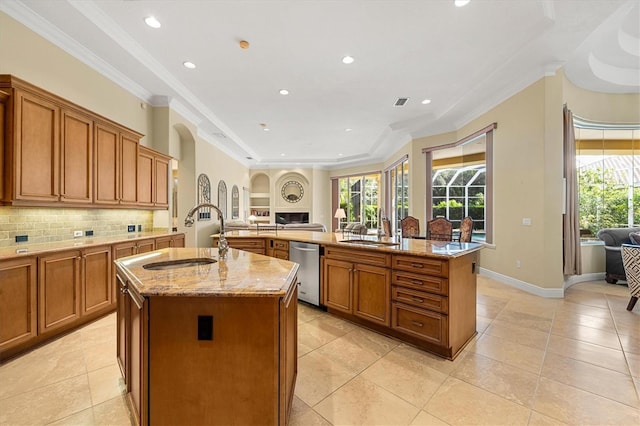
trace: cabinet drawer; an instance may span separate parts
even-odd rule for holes
[[[448,281],[447,279],[434,276],[414,274],[400,271],[393,271],[392,276],[392,283],[396,285],[408,288],[435,293],[446,296],[448,295]]]
[[[265,255],[265,250],[264,248],[256,247],[232,247],[243,251],[244,251],[262,255]]]
[[[392,291],[392,298],[394,302],[399,302],[422,308],[431,310],[446,314],[448,313],[448,298],[443,296],[423,292],[401,287],[393,286]]]
[[[448,345],[448,337],[447,333],[448,327],[448,316],[400,304],[394,302],[392,310],[392,327],[397,330],[430,342],[447,347]]]
[[[289,248],[289,244],[288,241],[280,240],[273,240],[272,248],[275,250],[283,250],[288,252]]]
[[[410,256],[394,255],[392,259],[392,265],[393,269],[408,271],[423,274],[437,275],[443,277],[448,277],[448,260]]]
[[[389,267],[391,263],[391,256],[387,254],[363,249],[355,250],[344,249],[331,246],[325,246],[325,257],[333,259],[342,260],[359,263],[360,264],[367,264],[377,266]]]
[[[244,250],[247,249],[255,249],[259,248],[263,250],[264,253],[265,243],[264,239],[246,239],[228,239],[228,242],[231,247]],[[215,240],[216,244],[217,244],[217,239]]]
[[[289,260],[289,253],[288,251],[278,250],[274,250],[273,253],[273,257],[280,259]]]

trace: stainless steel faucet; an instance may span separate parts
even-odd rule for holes
[[[185,219],[185,226],[189,227],[193,226],[194,222],[193,216],[199,209],[204,208],[211,208],[215,210],[218,214],[220,222],[220,235],[218,240],[218,244],[219,258],[225,259],[228,251],[229,246],[225,236],[225,232],[224,219],[223,215],[221,211],[217,206],[210,203],[201,203],[192,208],[188,213]]]

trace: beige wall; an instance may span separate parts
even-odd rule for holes
[[[50,92],[66,99],[147,136],[142,142],[145,146],[152,146],[147,140],[152,139],[151,112],[145,103],[108,79],[27,28],[4,13],[0,12],[0,70],[0,74],[11,74]]]

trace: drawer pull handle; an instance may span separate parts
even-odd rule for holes
[[[424,266],[423,264],[417,263],[413,263],[410,265],[414,268],[423,268]]]
[[[424,299],[417,297],[412,297],[412,300],[416,302],[423,303],[424,301]]]
[[[425,284],[422,281],[418,280],[411,280],[411,283],[415,285],[419,285],[421,286]]]
[[[128,289],[126,287],[122,287],[120,290],[120,291],[122,294],[126,294],[128,293]]]
[[[413,321],[412,319],[411,323],[416,326],[421,327],[423,327],[423,323],[417,321]]]

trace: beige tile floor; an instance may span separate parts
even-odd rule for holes
[[[292,425],[471,425],[475,424],[558,425],[640,425],[640,308],[627,313],[628,289],[602,282],[584,283],[570,287],[562,300],[540,298],[480,276],[478,284],[478,335],[454,362],[443,360],[397,341],[366,330],[305,305],[299,307],[299,370],[291,419]],[[112,314],[66,336],[0,366],[0,424],[129,425],[131,421],[123,395],[124,386],[115,361],[115,318]]]

